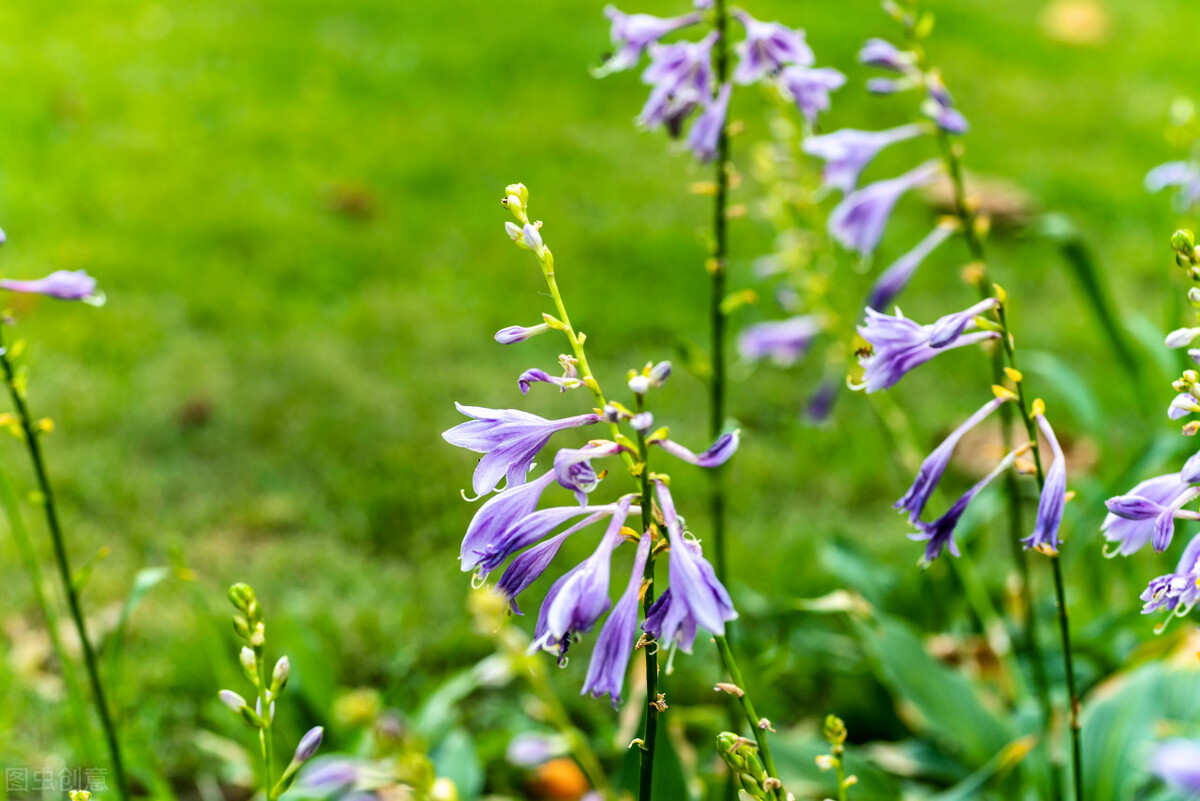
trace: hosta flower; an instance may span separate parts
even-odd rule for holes
[[[728,593],[716,577],[712,567],[703,556],[697,543],[686,539],[669,491],[662,482],[656,482],[656,492],[668,534],[670,547],[669,568],[669,588],[652,604],[642,628],[661,643],[677,646],[689,654],[698,629],[702,628],[715,635],[723,635],[726,622],[737,617]]]
[[[540,369],[532,368],[519,375],[518,386],[522,394],[528,394],[533,383],[548,383],[559,387],[562,392],[582,386],[582,382],[577,377],[570,375],[559,377],[551,375]]]
[[[681,460],[700,467],[709,468],[718,467],[730,459],[736,451],[739,445],[738,431],[721,435],[708,449],[698,455],[685,447],[662,436],[652,438],[648,444],[656,445],[668,453]]]
[[[1188,544],[1174,572],[1153,579],[1140,597],[1144,603],[1142,614],[1149,614],[1161,609],[1165,609],[1177,616],[1185,616],[1200,597],[1200,536],[1197,536]]]
[[[465,572],[475,570],[487,556],[497,550],[500,542],[509,529],[534,512],[543,493],[557,477],[552,469],[531,482],[509,487],[486,501],[477,511],[468,527],[460,548],[461,569]]]
[[[806,354],[814,339],[821,330],[820,320],[814,315],[801,315],[784,320],[763,322],[749,326],[740,333],[737,342],[738,353],[746,360],[769,358],[777,365],[786,366],[793,364]]]
[[[603,505],[589,506],[550,507],[531,512],[510,525],[487,542],[476,567],[478,573],[485,576],[497,568],[515,554],[540,542],[559,526],[581,516],[593,516],[599,513],[601,517],[616,514],[621,507],[618,503]]]
[[[913,484],[901,499],[894,504],[895,509],[907,512],[911,523],[916,524],[942,477],[954,450],[964,435],[984,420],[1001,405],[1012,398],[1008,396],[1000,396],[986,403],[946,438],[922,463]]]
[[[699,22],[702,18],[702,14],[696,13],[667,18],[661,18],[642,13],[628,14],[622,12],[612,5],[607,5],[603,12],[611,21],[611,39],[615,51],[598,72],[603,75],[627,69],[636,65],[647,47],[669,33]]]
[[[513,344],[525,341],[537,335],[550,330],[550,326],[544,323],[538,325],[529,327],[517,326],[509,326],[498,331],[494,336],[495,341],[501,344]]]
[[[887,315],[871,309],[866,309],[866,324],[858,327],[859,334],[872,346],[870,352],[860,357],[860,365],[864,368],[863,385],[868,393],[887,389],[896,384],[904,375],[942,352],[996,338],[1000,335],[990,331],[964,333],[978,314],[995,307],[996,301],[991,298],[960,312],[944,316],[932,325],[921,325],[899,314]]]
[[[1049,445],[1053,456],[1053,461],[1046,471],[1037,512],[1034,532],[1022,541],[1026,548],[1048,549],[1057,552],[1059,547],[1058,534],[1061,524],[1066,498],[1066,465],[1063,451],[1046,417],[1038,412],[1036,419],[1039,430]]]
[[[899,50],[895,45],[885,40],[877,38],[873,38],[866,41],[858,53],[858,60],[861,64],[900,73],[906,72],[916,61],[914,53]]]
[[[874,251],[882,235],[896,203],[902,195],[912,189],[931,182],[940,174],[941,168],[938,162],[932,161],[921,165],[895,178],[879,181],[857,190],[846,196],[831,212],[828,222],[829,233],[846,248],[867,256]]]
[[[779,84],[811,126],[815,125],[819,115],[830,108],[830,93],[842,87],[846,80],[845,76],[837,70],[830,68],[812,68],[800,66],[788,66],[783,69],[779,77]]]
[[[710,101],[700,116],[693,124],[688,134],[687,145],[699,161],[707,163],[716,157],[721,134],[725,126],[728,107],[732,90],[732,84],[726,83],[720,87],[715,98]]]
[[[63,300],[85,300],[96,296],[97,281],[82,270],[74,271],[58,270],[41,279],[30,280],[0,279],[0,288],[16,292],[40,294]]]
[[[1117,544],[1117,552],[1127,556],[1144,547],[1152,538],[1156,529],[1156,519],[1173,500],[1183,495],[1188,489],[1188,483],[1181,478],[1179,473],[1171,473],[1146,480],[1133,487],[1127,495],[1110,499],[1106,502],[1109,512],[1102,524],[1101,531],[1108,542]]]
[[[926,125],[911,124],[883,131],[871,131],[844,129],[828,134],[807,138],[803,144],[804,151],[826,162],[822,177],[823,184],[827,187],[840,190],[845,193],[852,192],[857,185],[860,174],[881,150],[892,144],[927,133]]]
[[[866,83],[867,92],[877,95],[889,95],[913,89],[919,85],[918,81],[908,76],[901,78],[890,78],[878,77],[869,79]]]
[[[559,484],[565,488],[572,490],[581,504],[586,501],[586,495],[594,490],[599,482],[599,477],[590,463],[592,459],[615,455],[627,449],[613,441],[596,441],[581,449],[560,449],[554,457],[554,470]]]
[[[1157,746],[1150,756],[1150,771],[1176,790],[1187,793],[1200,794],[1200,743],[1194,740],[1172,739]]]
[[[462,413],[475,419],[455,426],[443,433],[443,438],[453,445],[484,454],[473,474],[473,487],[476,495],[489,494],[506,475],[509,487],[524,483],[534,458],[555,432],[597,423],[600,418],[593,413],[555,420],[549,420],[523,411],[490,409],[456,404],[456,408]]]
[[[1012,466],[1016,457],[1016,450],[1008,454],[991,472],[975,484],[963,495],[940,517],[930,523],[916,522],[918,532],[910,535],[910,539],[927,543],[921,562],[926,566],[936,559],[946,548],[954,556],[958,556],[959,552],[953,534],[964,512],[980,491],[999,475]]]
[[[865,305],[869,308],[880,309],[887,308],[904,289],[924,259],[951,236],[959,230],[959,224],[951,218],[940,223],[919,243],[911,250],[902,256],[880,274],[870,291]]]
[[[936,104],[932,118],[940,129],[950,134],[961,135],[969,131],[969,123],[963,114],[953,107],[943,106]]]
[[[571,526],[560,533],[518,554],[509,565],[496,586],[496,590],[508,599],[511,610],[518,615],[523,614],[517,604],[516,598],[544,573],[554,559],[564,542],[573,534],[595,523],[604,517],[604,512],[598,512]]]
[[[637,621],[643,575],[651,544],[651,537],[643,535],[640,540],[628,583],[620,599],[609,615],[598,635],[581,694],[589,694],[593,697],[610,696],[614,709],[620,704],[625,675],[637,636]]]
[[[1177,191],[1173,199],[1174,208],[1181,213],[1185,212],[1200,203],[1200,166],[1193,162],[1176,161],[1159,165],[1148,172],[1143,182],[1147,191],[1156,193],[1167,187],[1176,187]]]
[[[713,94],[711,51],[720,34],[714,31],[699,42],[682,42],[666,45],[652,43],[649,47],[651,62],[642,75],[643,82],[652,85],[651,93],[638,118],[639,124],[650,130],[666,123],[673,136],[677,135],[684,119],[698,105],[707,103]]]
[[[741,84],[755,83],[766,75],[777,72],[787,65],[811,66],[816,59],[805,40],[803,32],[794,30],[776,22],[762,22],[753,18],[744,11],[738,10],[733,13],[745,28],[745,38],[735,47],[739,60],[732,77],[735,82]]]

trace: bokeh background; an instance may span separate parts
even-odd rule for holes
[[[142,567],[173,569],[132,612],[115,694],[128,741],[185,796],[195,795],[196,776],[224,773],[210,737],[234,744],[246,736],[214,698],[236,676],[224,592],[234,580],[254,584],[272,622],[272,649],[291,654],[301,688],[283,714],[287,732],[329,721],[342,692],[373,687],[383,704],[412,713],[446,679],[492,651],[465,613],[469,582],[454,558],[473,507],[463,501],[474,457],[445,445],[439,433],[460,421],[452,402],[523,408],[549,416],[579,412],[579,397],[517,392],[515,375],[558,355],[549,338],[506,349],[490,341],[498,327],[534,321],[548,305],[536,267],[504,237],[500,190],[514,180],[528,184],[576,324],[588,334],[594,367],[612,383],[645,360],[675,357],[684,342],[706,340],[703,243],[709,201],[686,190],[708,174],[659,135],[638,132],[631,123],[646,92],[634,73],[590,78],[609,42],[601,4],[275,0],[59,2],[0,6],[0,224],[8,234],[0,269],[7,278],[84,268],[99,279],[110,300],[102,310],[25,298],[8,298],[29,349],[32,408],[58,423],[46,445],[77,564],[105,548],[84,595],[97,631],[110,630]],[[1155,343],[1183,318],[1167,240],[1178,221],[1166,198],[1142,191],[1145,170],[1180,154],[1164,134],[1171,101],[1194,90],[1200,55],[1185,34],[1200,27],[1200,5],[1169,0],[1071,2],[939,0],[931,54],[973,125],[966,160],[976,174],[1005,177],[1026,199],[1032,224],[995,233],[995,276],[1012,294],[1017,334],[1073,459],[1066,559],[1086,687],[1156,645],[1135,593],[1175,557],[1104,561],[1097,529],[1104,497],[1171,464],[1187,449],[1164,416],[1174,364]],[[807,366],[785,371],[735,364],[731,408],[745,439],[732,474],[732,588],[742,607],[748,667],[772,719],[798,725],[838,710],[857,741],[905,738],[906,720],[844,626],[800,612],[797,600],[847,588],[927,631],[970,639],[979,629],[950,564],[917,570],[918,548],[889,506],[907,484],[873,406],[845,392],[829,427],[807,427],[799,415],[817,371]],[[0,759],[31,766],[64,751],[64,722],[29,586],[9,537],[0,537]],[[874,1],[754,0],[753,14],[805,28],[820,62],[849,75],[822,127],[894,125],[904,101],[869,98],[853,56],[864,38],[893,32]],[[986,365],[966,358],[928,366],[894,394],[913,419],[913,443],[922,450],[978,403]],[[1116,320],[1138,353],[1141,381],[1122,366],[1057,243],[1037,233],[1042,211],[1072,223],[1116,305]],[[923,269],[902,305],[919,320],[972,298],[957,276],[966,254],[943,252]],[[683,441],[702,447],[706,428],[699,380],[678,369],[656,414]],[[998,609],[1006,606],[1007,547],[986,503],[965,537]],[[752,262],[770,248],[770,231],[752,216],[732,227],[733,286],[752,285]],[[877,259],[885,265],[928,228],[932,212],[919,198],[907,199]],[[584,670],[580,659],[553,675],[579,719],[603,733],[617,725],[606,704],[573,700]],[[706,530],[701,477],[679,471],[683,510],[695,532]],[[683,696],[709,692],[710,654],[678,661]],[[764,105],[744,91],[731,112],[747,126],[734,148],[765,131]],[[31,483],[18,442],[7,442],[0,466],[27,490]],[[774,314],[767,303],[737,312],[734,327]],[[912,155],[889,154],[871,174],[888,175]],[[681,5],[649,0],[632,10],[678,14]],[[748,178],[733,198],[754,207],[757,186]],[[504,739],[496,731],[477,748],[494,758]],[[1047,570],[1034,565],[1040,597],[1048,598]],[[954,481],[971,481],[969,458]]]

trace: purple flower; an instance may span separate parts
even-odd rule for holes
[[[1200,742],[1192,740],[1172,739],[1157,746],[1150,758],[1150,771],[1178,791],[1190,793],[1200,793]]]
[[[1160,609],[1165,609],[1180,617],[1187,614],[1200,597],[1200,536],[1196,536],[1187,546],[1178,564],[1174,573],[1161,576],[1152,580],[1140,597],[1144,604],[1142,614],[1149,614]]]
[[[913,484],[902,498],[894,504],[895,509],[908,512],[910,523],[917,524],[932,494],[940,481],[957,445],[964,435],[984,420],[1011,397],[998,397],[985,404],[947,437],[922,463]]]
[[[762,322],[747,327],[740,334],[737,341],[738,353],[746,360],[757,360],[769,357],[778,366],[790,366],[806,354],[813,340],[822,328],[816,315],[802,315],[779,321]]]
[[[593,413],[555,420],[550,420],[518,410],[501,410],[455,404],[461,413],[476,419],[458,425],[443,433],[443,438],[452,445],[484,454],[473,475],[473,487],[475,494],[480,496],[492,492],[505,475],[510,488],[524,483],[533,460],[555,432],[593,424],[599,421],[599,417]]]
[[[495,341],[501,344],[513,344],[525,341],[537,335],[550,330],[550,326],[544,323],[534,326],[529,327],[515,326],[509,326],[498,331],[494,336]]]
[[[358,780],[359,766],[356,760],[339,757],[323,757],[308,764],[300,776],[299,787],[317,795],[325,795],[347,789]]]
[[[323,728],[319,726],[311,729],[305,734],[299,743],[294,753],[293,763],[302,763],[312,758],[315,754],[320,746],[323,739]]]
[[[586,495],[594,490],[598,484],[600,478],[591,465],[591,459],[615,455],[627,449],[613,441],[596,441],[581,449],[559,449],[554,458],[554,470],[559,484],[565,488],[573,491],[581,504],[586,502]]]
[[[612,5],[607,5],[603,12],[611,21],[611,41],[616,51],[596,73],[604,75],[636,66],[647,46],[670,33],[698,22],[702,19],[702,14],[696,13],[667,18],[661,18],[642,13],[628,14],[622,12]]]
[[[707,103],[713,94],[711,51],[720,34],[714,31],[699,42],[680,42],[668,45],[650,44],[649,49],[651,62],[642,75],[642,82],[652,85],[651,93],[638,118],[639,124],[650,130],[666,122],[673,136],[677,135],[683,121],[696,105]]]
[[[959,551],[953,536],[956,527],[963,513],[978,493],[999,475],[1012,466],[1016,456],[1016,450],[1008,454],[990,473],[979,481],[965,493],[940,517],[931,523],[917,522],[918,532],[910,535],[910,540],[927,542],[926,549],[921,561],[923,566],[927,566],[939,556],[945,548],[954,556],[959,556]]]
[[[699,627],[717,635],[723,635],[726,622],[737,617],[728,593],[716,577],[712,567],[703,556],[697,543],[686,539],[669,491],[663,483],[656,481],[656,493],[662,510],[670,544],[669,573],[669,588],[652,604],[642,628],[662,644],[676,645],[689,654]]]
[[[509,600],[510,608],[516,615],[524,615],[516,603],[517,597],[544,573],[555,557],[566,539],[576,532],[593,524],[603,518],[605,512],[598,512],[573,525],[562,532],[522,552],[513,559],[496,586],[496,591],[502,594]]]
[[[583,506],[551,507],[531,512],[501,532],[487,544],[478,563],[478,571],[484,575],[497,568],[512,555],[541,541],[560,525],[574,518],[585,515],[594,516],[599,513],[601,517],[616,513],[619,509],[618,503],[599,506]]]
[[[1109,512],[1102,524],[1101,531],[1108,543],[1119,543],[1116,553],[1127,556],[1141,549],[1150,541],[1156,530],[1156,519],[1172,501],[1188,491],[1188,484],[1182,480],[1178,472],[1155,477],[1142,482],[1131,489],[1128,495],[1110,499],[1106,502]]]
[[[877,38],[873,38],[866,41],[858,53],[858,61],[863,65],[887,70],[899,73],[905,73],[915,62],[915,57],[913,53],[899,50],[896,46],[885,40]]]
[[[961,312],[945,316],[932,325],[923,326],[904,317],[898,312],[895,316],[883,314],[872,309],[866,309],[866,324],[858,327],[859,334],[872,346],[871,352],[858,360],[864,369],[863,386],[868,393],[887,389],[895,385],[904,375],[942,352],[996,338],[1000,335],[989,331],[963,333],[980,311],[994,306],[995,300],[984,301]],[[936,332],[940,344],[936,346],[931,341]]]
[[[937,105],[932,118],[941,130],[954,135],[961,135],[967,133],[970,127],[969,123],[963,114],[954,108],[945,106]]]
[[[808,400],[805,411],[805,415],[808,423],[814,425],[818,425],[827,421],[831,414],[840,388],[844,382],[840,380],[834,380],[826,379],[821,382],[817,389]]]
[[[732,89],[731,83],[725,83],[720,88],[716,97],[710,101],[699,118],[694,122],[688,134],[687,145],[699,161],[706,164],[716,156],[721,134],[724,128]]]
[[[597,698],[607,694],[611,698],[614,709],[620,704],[625,674],[637,635],[638,608],[643,575],[651,544],[651,538],[644,534],[639,542],[636,556],[627,586],[617,604],[607,619],[598,636],[581,693]]]
[[[1177,394],[1168,407],[1168,417],[1172,420],[1179,420],[1194,412],[1200,411],[1200,404],[1197,403],[1197,399],[1188,392]]]
[[[940,223],[919,243],[911,250],[902,256],[880,274],[870,291],[865,305],[870,308],[880,309],[885,308],[902,292],[924,259],[951,236],[959,230],[959,224],[951,219]]]
[[[800,66],[788,66],[780,73],[779,82],[786,95],[790,97],[810,125],[815,125],[819,114],[830,109],[830,93],[840,88],[845,84],[846,78],[841,72],[831,68],[812,68]]]
[[[1153,521],[1143,523],[1144,528],[1136,529],[1136,536],[1141,540],[1128,551],[1122,550],[1126,554],[1141,547],[1148,539],[1156,551],[1163,552],[1169,545],[1174,535],[1174,519],[1179,516],[1185,516],[1180,511],[1185,505],[1200,496],[1200,489],[1187,487],[1181,476],[1172,476],[1182,483],[1184,488],[1167,502],[1160,503],[1156,500],[1142,495],[1119,496],[1106,501],[1106,505],[1111,515],[1135,521]]]
[[[859,175],[881,150],[892,144],[927,133],[926,127],[920,124],[911,124],[883,131],[867,131],[851,129],[844,129],[828,134],[807,138],[803,144],[803,149],[808,153],[825,161],[822,179],[825,186],[849,193],[857,186]]]
[[[527,394],[533,383],[548,383],[559,387],[562,392],[582,386],[582,381],[574,376],[555,377],[540,369],[532,368],[519,375],[518,384],[521,394]]]
[[[569,748],[561,736],[527,732],[514,736],[510,741],[506,750],[506,758],[509,763],[516,766],[526,768],[535,767],[569,751]]]
[[[40,294],[63,300],[84,300],[96,297],[97,282],[83,270],[74,271],[58,270],[41,279],[33,280],[0,279],[0,288],[18,292]]]
[[[495,551],[507,532],[520,521],[533,513],[543,492],[557,477],[552,469],[531,482],[509,487],[486,501],[475,514],[464,536],[460,550],[461,569],[466,572],[476,569],[487,556]]]
[[[811,66],[816,60],[805,40],[803,31],[794,30],[776,22],[767,23],[756,20],[744,11],[738,10],[733,13],[745,28],[746,36],[736,47],[739,62],[732,76],[735,82],[743,85],[754,83],[766,75],[777,72],[787,65]]]
[[[1147,192],[1156,193],[1167,187],[1178,187],[1173,199],[1174,209],[1182,213],[1200,203],[1200,166],[1192,162],[1175,161],[1159,165],[1148,172],[1143,181]]]
[[[687,448],[664,437],[652,438],[649,444],[658,446],[668,453],[681,460],[700,467],[713,468],[722,465],[732,457],[739,445],[739,436],[737,431],[721,435],[707,450],[700,454],[696,454]]]
[[[895,178],[878,181],[849,194],[832,210],[828,223],[829,233],[845,247],[866,256],[873,252],[878,244],[896,203],[903,194],[912,189],[930,182],[940,174],[939,162],[931,161]]]
[[[1053,455],[1053,461],[1046,472],[1037,512],[1034,532],[1022,541],[1026,548],[1048,549],[1057,553],[1059,547],[1058,534],[1061,524],[1066,498],[1066,466],[1064,454],[1050,425],[1043,414],[1037,414],[1036,419],[1039,430],[1048,443]]]
[[[912,78],[908,77],[896,79],[879,77],[869,79],[866,83],[866,88],[871,94],[880,95],[888,95],[897,93],[915,88],[918,84]]]

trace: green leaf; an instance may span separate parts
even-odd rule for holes
[[[119,684],[119,674],[129,620],[136,609],[153,588],[172,575],[172,569],[165,567],[155,567],[141,570],[136,574],[132,587],[123,604],[117,624],[112,635],[106,643],[108,654],[108,681],[114,685]]]

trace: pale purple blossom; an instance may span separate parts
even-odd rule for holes
[[[1176,187],[1177,191],[1173,198],[1174,208],[1182,214],[1200,203],[1200,166],[1194,162],[1176,161],[1160,165],[1150,170],[1145,177],[1144,184],[1147,191],[1156,193],[1167,187]]]
[[[727,112],[733,85],[727,82],[721,86],[715,98],[711,99],[698,119],[692,125],[687,136],[687,146],[701,163],[707,163],[716,157],[721,135],[726,123]]]
[[[1200,411],[1200,404],[1194,396],[1187,392],[1177,394],[1168,407],[1168,417],[1172,420],[1178,420],[1183,418],[1192,413]]]
[[[806,42],[803,32],[792,29],[777,22],[763,22],[755,19],[744,11],[738,10],[733,13],[745,28],[745,38],[735,47],[739,60],[732,77],[735,82],[743,85],[755,83],[767,75],[776,73],[787,65],[811,66],[816,61],[811,49]]]
[[[443,433],[443,438],[450,444],[484,454],[474,472],[473,486],[476,496],[491,493],[505,476],[510,487],[524,483],[534,458],[555,432],[594,424],[600,419],[596,414],[587,414],[555,420],[550,420],[522,411],[467,406],[456,403],[456,408],[465,415],[474,419],[460,424]]]
[[[1200,742],[1194,740],[1172,739],[1162,743],[1155,748],[1150,758],[1149,770],[1177,791],[1193,794],[1200,794]]]
[[[830,109],[830,93],[842,87],[846,80],[844,74],[833,68],[813,68],[793,65],[784,68],[779,75],[779,84],[810,125],[815,125],[820,114]]]
[[[506,758],[509,763],[519,767],[528,768],[535,767],[569,751],[569,747],[562,736],[528,732],[514,735],[506,749]]]
[[[550,330],[550,326],[545,323],[533,326],[527,327],[515,325],[498,330],[494,336],[495,341],[501,344],[513,344],[525,341],[535,336]]]
[[[468,527],[460,548],[461,569],[465,572],[476,570],[488,555],[498,550],[500,542],[508,530],[534,512],[543,493],[556,479],[554,471],[550,470],[533,481],[510,487],[488,499],[477,511]]]
[[[910,90],[914,88],[919,84],[910,77],[896,78],[875,77],[870,79],[866,83],[866,88],[871,94],[880,95],[888,95]]]
[[[1146,480],[1133,487],[1127,495],[1109,499],[1106,503],[1109,511],[1100,528],[1107,542],[1119,544],[1116,552],[1127,556],[1139,550],[1149,542],[1155,533],[1156,519],[1171,502],[1188,491],[1188,483],[1182,480],[1179,473],[1170,473]],[[1115,513],[1114,508],[1119,509],[1123,514]],[[1146,504],[1153,504],[1153,509]]]
[[[674,17],[662,18],[643,13],[627,14],[608,4],[603,12],[611,21],[611,39],[615,52],[597,73],[603,75],[631,68],[637,64],[647,47],[669,33],[699,22],[702,18],[702,14],[694,13]]]
[[[805,406],[805,417],[808,424],[819,425],[826,422],[831,416],[839,390],[845,382],[841,380],[825,379],[819,385],[817,389],[810,397]]]
[[[929,161],[895,178],[878,181],[848,194],[831,212],[828,222],[829,233],[846,248],[867,256],[875,250],[899,198],[910,190],[933,181],[940,173],[940,162]]]
[[[58,270],[41,279],[30,280],[0,279],[0,288],[15,292],[40,294],[62,300],[86,300],[96,297],[97,282],[83,270],[74,271]]]
[[[963,333],[971,324],[979,310],[988,308],[985,301],[960,312],[945,316],[932,325],[923,326],[905,317],[898,310],[896,315],[887,315],[871,309],[866,309],[866,324],[858,327],[859,334],[871,345],[871,352],[860,357],[859,361],[864,370],[863,387],[869,393],[890,388],[909,372],[943,352],[997,338],[999,334],[989,331]],[[935,347],[930,340],[936,330],[941,345]]]
[[[522,373],[518,379],[518,386],[522,394],[527,394],[534,383],[548,383],[558,387],[562,392],[582,386],[582,381],[573,376],[553,376],[543,370],[536,368],[532,368]]]
[[[666,123],[672,135],[677,135],[684,119],[698,105],[707,103],[713,94],[711,50],[720,35],[714,30],[700,42],[680,42],[666,45],[654,43],[649,46],[651,62],[642,75],[642,82],[652,85],[652,90],[638,118],[638,123],[649,130]]]
[[[912,67],[916,59],[913,53],[906,51],[902,51],[890,42],[879,38],[871,38],[866,41],[858,53],[858,60],[860,64],[900,73],[905,72]]]
[[[476,570],[482,575],[486,575],[497,568],[513,555],[540,542],[559,526],[581,516],[593,516],[599,513],[601,517],[617,513],[620,508],[620,503],[598,506],[580,506],[550,507],[530,512],[497,534],[487,545],[481,555]],[[623,499],[621,503],[628,503]]]
[[[885,308],[903,291],[925,258],[950,237],[959,230],[959,224],[951,219],[940,223],[911,250],[899,258],[879,275],[870,291],[865,305],[870,308],[880,309]]]
[[[604,624],[597,638],[581,693],[597,698],[607,694],[611,699],[614,709],[620,704],[624,680],[632,650],[637,638],[637,622],[641,588],[645,566],[652,542],[650,537],[644,534],[639,541],[636,555],[626,588]]]
[[[814,315],[801,315],[783,320],[762,322],[748,326],[738,335],[737,346],[740,357],[751,361],[767,358],[779,366],[793,365],[807,353],[814,339],[820,332],[822,327],[819,318]]]
[[[318,726],[309,730],[302,738],[294,752],[293,763],[303,763],[310,759],[315,755],[321,744],[324,731],[322,727]]]
[[[1200,536],[1196,536],[1187,546],[1174,572],[1153,579],[1140,597],[1144,603],[1142,614],[1149,614],[1160,609],[1165,609],[1177,616],[1185,616],[1200,598]]]
[[[883,131],[868,131],[852,129],[843,129],[832,133],[807,138],[803,144],[804,151],[826,162],[822,175],[822,182],[827,187],[840,190],[845,193],[852,192],[857,185],[860,174],[881,150],[895,143],[916,137],[927,132],[926,126],[919,124],[911,124]]]
[[[591,464],[591,459],[613,456],[627,449],[623,446],[611,441],[595,441],[580,449],[561,449],[556,453],[553,461],[554,469],[558,483],[564,488],[572,490],[581,504],[586,502],[586,495],[590,493],[598,486],[600,478]]]
[[[517,603],[518,596],[541,576],[549,566],[567,539],[575,533],[597,522],[604,517],[605,512],[598,512],[573,525],[556,535],[523,551],[515,557],[506,569],[495,589],[508,599],[511,611],[519,616],[523,614]]]
[[[714,468],[722,465],[732,457],[738,448],[739,444],[739,433],[735,432],[723,434],[704,452],[697,454],[688,449],[684,446],[664,437],[655,438],[650,440],[649,444],[656,445],[673,456],[692,465],[707,468]]]
[[[918,532],[910,535],[910,539],[928,543],[921,561],[923,566],[930,564],[946,549],[954,556],[959,556],[959,551],[954,538],[954,532],[964,512],[980,491],[999,475],[1012,466],[1016,457],[1016,450],[1008,454],[990,473],[980,480],[965,493],[940,517],[930,523],[917,521]]]
[[[1046,417],[1042,414],[1036,414],[1036,420],[1039,430],[1049,445],[1054,459],[1045,473],[1033,534],[1022,540],[1026,548],[1047,548],[1057,553],[1059,546],[1058,533],[1060,528],[1066,501],[1066,466],[1064,453]]]
[[[956,135],[961,135],[967,133],[970,127],[969,123],[963,114],[953,107],[936,105],[933,116],[934,121],[942,131]]]

